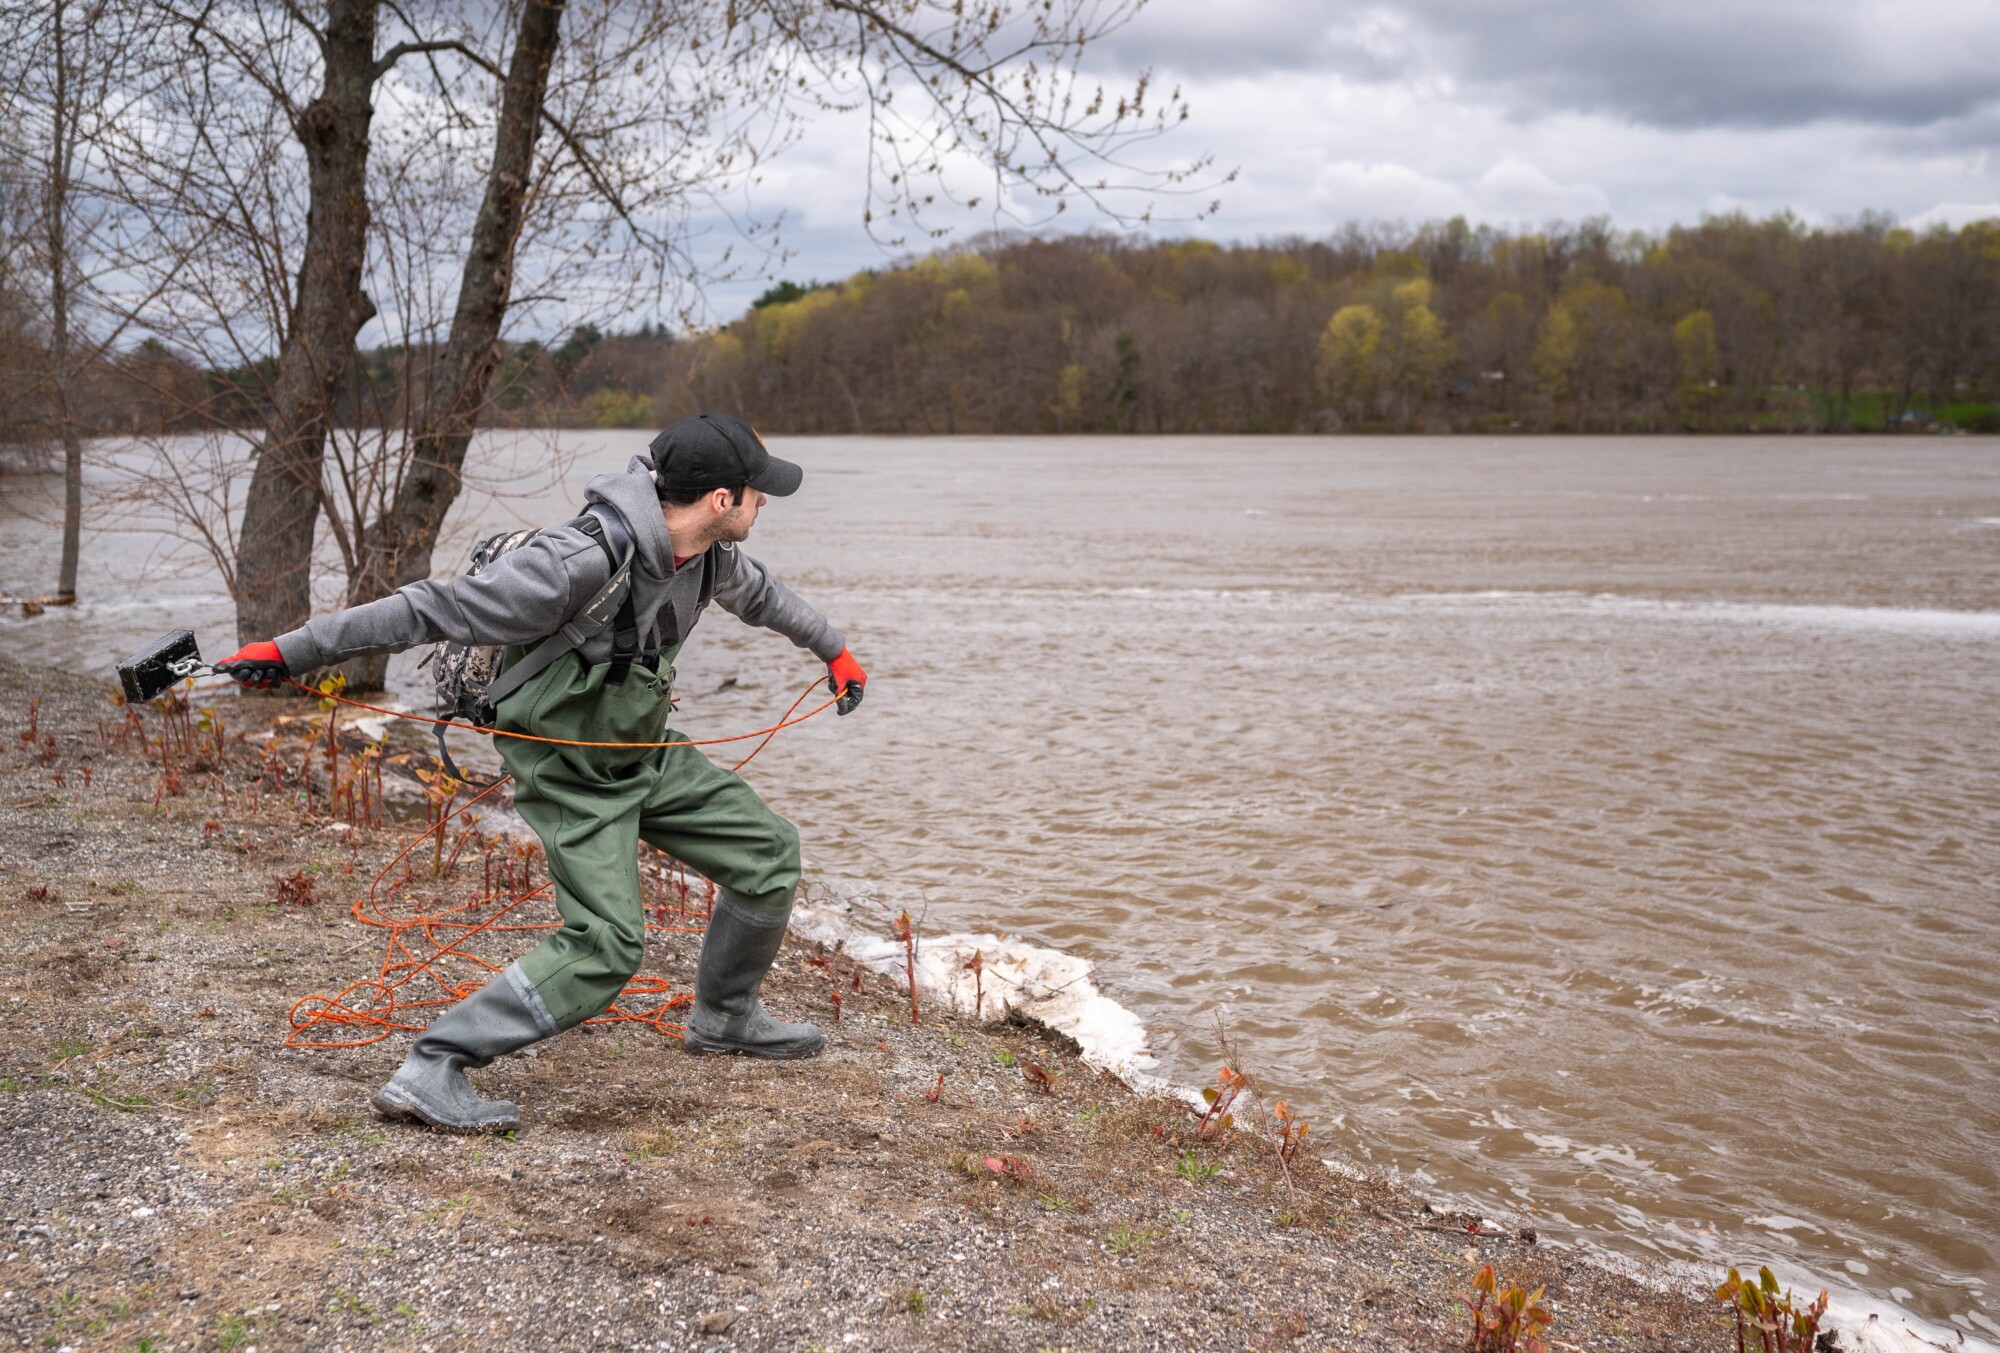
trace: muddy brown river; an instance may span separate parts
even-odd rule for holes
[[[1422,1189],[1605,1251],[1778,1267],[1989,1340],[2000,1329],[2000,1013],[2000,443],[1990,439],[970,439],[780,439],[808,471],[803,493],[767,507],[750,547],[843,627],[872,678],[862,711],[781,736],[749,774],[803,832],[809,862],[877,914],[906,906],[932,929],[994,927],[1089,955],[1111,993],[1145,1019],[1166,1072],[1191,1083],[1214,1076],[1216,1016],[1267,1085],[1303,1109],[1319,1139],[1405,1173]],[[228,602],[211,573],[123,513],[88,540],[83,608],[0,624],[10,654],[97,669],[168,627],[193,625],[211,656],[233,648]],[[683,658],[684,726],[703,737],[766,723],[815,671],[804,654],[713,612]],[[40,593],[53,579],[48,482],[15,477],[0,504],[0,590]],[[482,523],[563,516],[567,493],[460,513],[446,572]],[[645,433],[564,434],[584,473],[623,464]]]

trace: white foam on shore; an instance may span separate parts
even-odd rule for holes
[[[842,951],[861,964],[903,983],[913,971],[920,1008],[925,1002],[994,1024],[1017,1017],[1031,1019],[1075,1040],[1085,1063],[1112,1073],[1139,1090],[1175,1090],[1157,1071],[1158,1062],[1149,1048],[1145,1027],[1133,1012],[1101,992],[1090,961],[1064,951],[985,931],[917,936],[913,965],[909,962],[904,945],[859,922],[850,903],[799,904],[794,908],[791,929]],[[977,955],[981,966],[977,975],[966,965]]]
[[[1839,1331],[1842,1353],[1934,1353],[1941,1349],[1956,1353],[2000,1353],[2000,1345],[1968,1333],[1955,1325],[1941,1325],[1918,1318],[1891,1301],[1871,1296],[1849,1287],[1819,1279],[1797,1270],[1795,1283],[1774,1263],[1773,1273],[1799,1293],[1814,1293],[1823,1288],[1829,1292],[1828,1309],[1821,1328]]]
[[[1821,1333],[1837,1332],[1839,1353],[1998,1353],[2000,1347],[1953,1325],[1943,1325],[1917,1317],[1888,1299],[1873,1297],[1840,1283],[1823,1281],[1803,1269],[1774,1258],[1768,1265],[1779,1282],[1804,1306],[1823,1289],[1828,1293],[1828,1308],[1820,1323]],[[1582,1235],[1574,1240],[1549,1237],[1547,1242],[1571,1248],[1596,1266],[1659,1291],[1677,1290],[1706,1301],[1717,1284],[1717,1270],[1708,1264],[1680,1258],[1645,1261],[1598,1247]],[[1756,1268],[1737,1264],[1738,1270],[1754,1281]]]

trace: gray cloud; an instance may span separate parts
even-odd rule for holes
[[[1871,128],[1871,144],[1883,154],[1896,157],[1946,156],[1970,156],[2000,168],[2000,100],[1996,100],[1965,116],[1948,118],[1919,126],[1895,126]]]
[[[1966,115],[1998,98],[1989,54],[2000,47],[2000,5],[1962,0],[1413,0],[1262,0],[1219,7],[1201,0],[1158,0],[1110,44],[1116,59],[1203,75],[1321,71],[1349,80],[1441,85],[1489,95],[1518,118],[1565,112],[1599,113],[1658,127],[1786,128],[1830,119],[1913,127]]]
[[[1964,114],[1995,97],[1995,81],[1986,54],[2000,38],[2000,12],[1962,3],[1905,3],[1895,7],[1772,0],[1733,4],[1712,0],[1664,4],[1610,4],[1576,0],[1501,11],[1460,0],[1427,0],[1427,20],[1469,78],[1509,91],[1527,110],[1558,108],[1626,115],[1642,123],[1679,128],[1699,126],[1783,127],[1830,119],[1917,125]]]

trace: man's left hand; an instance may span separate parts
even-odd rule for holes
[[[836,706],[836,715],[844,715],[852,711],[862,702],[867,675],[848,649],[844,648],[829,664],[829,690],[840,697]]]

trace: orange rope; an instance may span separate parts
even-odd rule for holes
[[[809,719],[838,703],[838,694],[796,720],[790,716],[819,683],[819,678],[810,684],[779,723],[769,728],[723,738],[666,742],[605,742],[556,739],[447,719],[438,719],[358,701],[329,691],[324,691],[287,677],[285,682],[310,695],[372,712],[436,726],[459,729],[481,734],[563,746],[604,748],[642,749],[718,745],[763,737],[767,743],[771,735]]]
[[[399,1030],[420,1031],[426,1024],[405,1022],[404,1012],[449,1005],[474,992],[502,968],[462,948],[480,934],[561,929],[561,920],[501,922],[527,903],[551,897],[551,882],[518,890],[486,887],[464,902],[398,916],[391,910],[397,890],[415,879],[409,870],[385,889],[384,882],[425,840],[444,831],[512,777],[502,776],[407,842],[377,875],[365,896],[355,901],[350,913],[364,925],[388,930],[387,949],[375,978],[355,981],[335,996],[307,995],[291,1006],[286,1047],[342,1048],[372,1045]],[[307,693],[357,708],[419,722],[566,746],[633,748],[703,746],[762,739],[731,770],[740,772],[781,730],[798,725],[837,703],[838,696],[795,718],[797,711],[819,684],[817,677],[793,702],[779,722],[768,728],[724,738],[655,743],[585,742],[546,738],[411,714],[314,689],[286,679]],[[692,1003],[693,991],[674,992],[667,979],[635,976],[608,1010],[588,1023],[642,1023],[669,1037],[680,1037],[684,1027],[667,1019],[668,1013]],[[704,932],[715,889],[710,882],[696,925],[692,925],[685,867],[675,861],[670,876],[678,887],[681,905],[673,923],[663,910],[644,923],[647,930],[689,933]],[[470,981],[451,981],[435,969],[440,962],[463,959],[478,970]],[[427,998],[405,999],[403,989],[420,975],[430,976],[438,991]],[[504,861],[508,875],[519,862],[525,872],[535,853],[532,846],[524,859],[516,852]],[[457,847],[440,875],[448,880],[456,868]],[[326,1025],[344,1036],[314,1037]],[[483,856],[490,878],[493,849],[490,844]],[[460,847],[475,828],[468,823]]]

